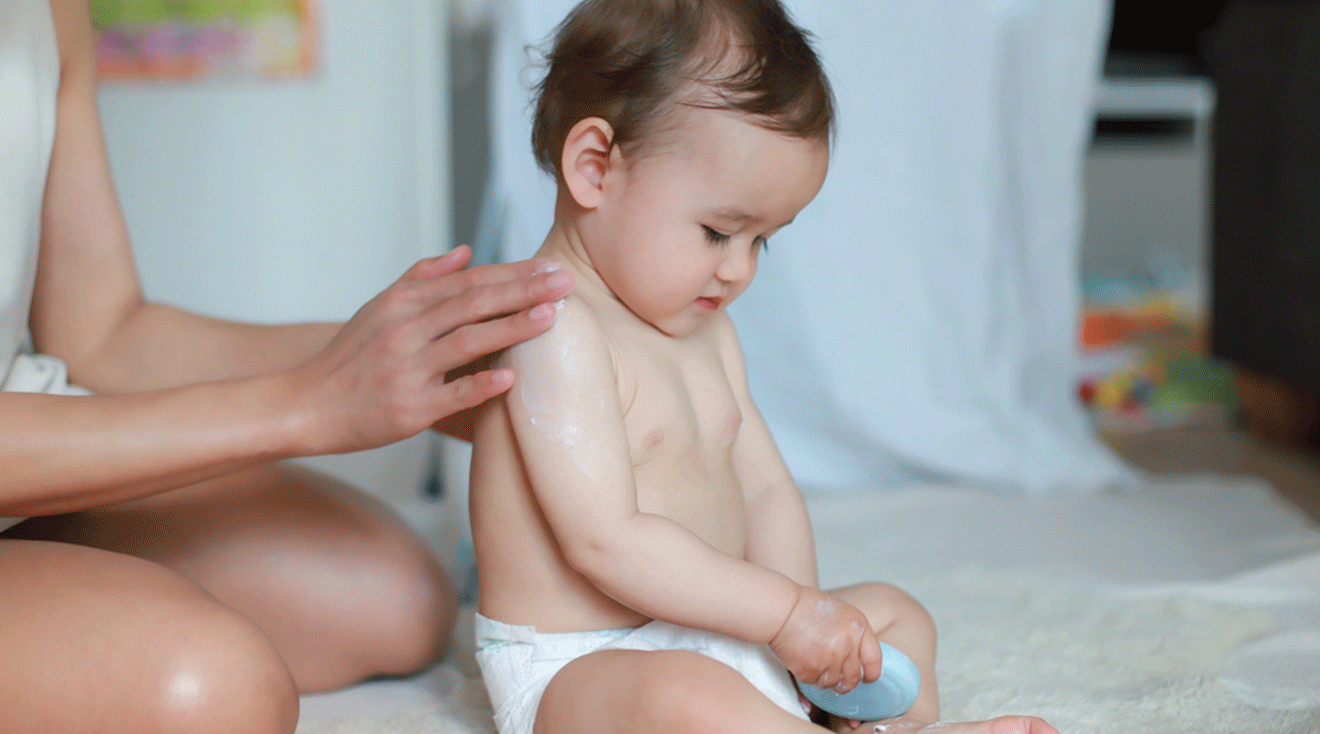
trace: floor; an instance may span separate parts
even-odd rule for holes
[[[1208,472],[1258,476],[1270,482],[1281,493],[1315,520],[1320,523],[1320,455],[1284,447],[1253,436],[1244,430],[1228,428],[1190,428],[1155,431],[1144,433],[1106,436],[1106,440],[1125,458],[1140,468],[1154,472]]]

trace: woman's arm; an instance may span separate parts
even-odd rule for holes
[[[122,393],[258,374],[299,365],[328,343],[338,329],[337,324],[314,324],[280,327],[243,325],[207,318],[143,300],[125,225],[113,185],[99,119],[91,29],[85,0],[56,0],[51,4],[62,59],[55,142],[50,164],[43,212],[41,254],[30,322],[37,350],[60,357],[68,366],[74,381],[100,393]]]
[[[61,74],[56,132],[43,209],[41,253],[30,323],[37,350],[59,357],[68,365],[73,381],[96,392],[114,394],[166,388],[206,381],[229,379],[294,368],[324,349],[344,324],[322,323],[270,326],[243,324],[209,318],[144,300],[131,251],[129,238],[114,188],[99,121],[91,29],[85,0],[56,0],[52,4],[61,56]],[[511,313],[537,305],[538,284],[518,283],[546,263],[487,267],[461,283],[469,288],[502,283],[527,293],[529,300],[505,299]],[[463,248],[452,256],[463,260],[428,272],[437,276],[464,267],[471,252]],[[473,294],[473,320],[491,316],[478,300],[491,297]],[[464,291],[453,287],[450,296]]]
[[[43,213],[43,231],[31,326],[38,348],[67,360],[76,381],[110,394],[86,399],[0,392],[0,516],[47,514],[122,502],[279,457],[362,450],[403,439],[480,403],[511,386],[509,370],[488,370],[446,382],[445,374],[483,355],[539,334],[554,321],[555,310],[545,302],[563,297],[572,287],[537,261],[462,270],[471,254],[466,248],[418,264],[342,326],[311,325],[281,329],[228,324],[144,304],[106,162],[95,106],[86,3],[78,0],[52,2],[63,62],[56,134]]]
[[[551,287],[545,275],[529,277],[536,263],[452,272],[465,258],[457,254],[422,262],[356,314],[325,347],[296,369],[115,396],[73,397],[0,393],[0,516],[46,514],[122,502],[265,461],[292,456],[346,452],[376,447],[412,436],[438,421],[474,406],[507,389],[514,381],[510,369],[488,370],[446,382],[446,373],[484,354],[541,333],[554,319],[554,307],[544,303],[529,311],[494,319],[519,304],[563,296],[568,286]],[[482,284],[487,277],[522,272],[519,279]]]

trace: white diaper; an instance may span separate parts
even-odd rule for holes
[[[552,679],[566,664],[584,655],[601,650],[687,650],[705,655],[736,669],[772,701],[795,716],[807,719],[787,670],[765,645],[756,645],[709,632],[653,621],[637,628],[560,633],[538,633],[534,627],[509,625],[476,614],[477,658],[494,711],[494,719],[500,734],[532,734],[541,697]]]

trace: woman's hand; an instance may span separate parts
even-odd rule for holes
[[[304,454],[338,453],[373,448],[407,438],[447,417],[477,405],[510,388],[515,378],[510,369],[484,370],[446,382],[446,373],[484,356],[540,334],[554,322],[556,310],[552,302],[565,296],[572,288],[572,279],[551,260],[538,260],[463,269],[471,259],[470,249],[461,247],[445,256],[418,262],[396,282],[361,308],[322,351],[291,373],[293,388],[300,396],[308,419]]]

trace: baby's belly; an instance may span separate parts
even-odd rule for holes
[[[637,627],[651,619],[606,595],[567,563],[549,526],[534,502],[517,501],[528,488],[504,485],[498,489],[489,486],[474,496],[474,532],[477,536],[481,614],[511,624],[536,626],[542,633]],[[669,518],[723,553],[740,558],[744,557],[746,533],[741,490],[726,477],[715,477],[699,472],[664,472],[639,470],[636,478],[640,511]]]
[[[666,517],[694,533],[713,547],[730,556],[740,558],[745,557],[746,530],[743,492],[731,470],[706,470],[694,466],[679,467],[643,466],[636,471],[638,503],[641,511]]]

